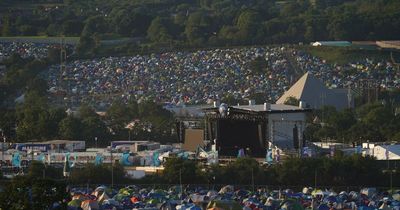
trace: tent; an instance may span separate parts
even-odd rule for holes
[[[141,200],[137,197],[133,196],[134,197],[130,197],[132,198],[130,199],[132,203],[135,203]]]
[[[392,196],[395,201],[400,201],[400,193],[396,193],[392,195]]]
[[[233,200],[212,200],[214,201],[210,201],[207,206],[207,209],[216,208],[228,210],[242,210],[242,209],[241,205],[237,202]]]
[[[201,202],[208,201],[208,197],[205,195],[196,194],[192,194],[189,196],[191,200],[195,203],[199,203]]]
[[[229,193],[234,191],[234,187],[231,185],[227,185],[223,187],[222,187],[219,192],[221,194]]]
[[[365,195],[369,197],[370,199],[376,192],[376,188],[363,188],[360,192],[360,193]]]
[[[118,206],[119,204],[119,202],[118,202],[113,199],[109,199],[104,201],[103,200],[103,205],[107,205]]]
[[[211,207],[213,208],[209,208],[206,210],[224,210],[224,209],[216,207]]]
[[[184,204],[176,206],[176,209],[179,210],[202,210],[202,209],[194,204]]]
[[[157,208],[134,208],[131,210],[140,210],[138,209],[143,210],[160,210]]]
[[[98,200],[99,204],[102,204],[104,201],[109,199],[109,196],[104,192],[99,196],[97,198],[97,202]]]
[[[155,205],[159,203],[160,202],[156,199],[151,199],[147,201],[148,204],[152,204]]]
[[[181,193],[181,186],[177,185],[170,187],[169,190],[170,193]]]
[[[330,210],[330,209],[326,204],[322,204],[318,206],[318,210]]]
[[[86,200],[81,203],[81,208],[84,210],[96,210],[100,209],[99,206],[98,202],[93,200]]]
[[[240,196],[241,197],[246,196],[251,193],[249,191],[240,189],[241,190],[237,190],[235,193],[235,195]]]
[[[374,210],[377,209],[369,206],[368,206],[360,206],[359,205],[358,210]],[[391,210],[391,208],[386,208],[388,209],[383,209],[386,210]]]
[[[327,203],[333,203],[337,202],[337,198],[334,196],[329,196],[327,197],[323,200]]]
[[[73,199],[75,200],[71,200],[68,204],[68,206],[75,207],[80,207],[82,202],[82,201],[78,199]]]
[[[285,200],[281,203],[280,208],[280,209],[289,210],[304,210],[303,206],[297,201],[293,199],[289,199]]]
[[[90,199],[86,196],[81,194],[76,194],[78,195],[74,195],[72,198],[72,200],[80,200],[81,201]]]
[[[303,194],[311,194],[312,190],[312,188],[306,187],[304,187],[302,191]]]
[[[314,189],[316,190],[313,190],[311,194],[313,195],[311,196],[323,196],[324,194],[324,192],[323,191],[319,189]]]
[[[169,202],[165,202],[160,206],[160,210],[176,210],[176,204],[173,203],[168,201]]]
[[[214,197],[218,196],[218,192],[213,190],[209,190],[211,191],[208,191],[206,195],[210,198],[216,198]]]
[[[93,191],[98,192],[104,192],[107,188],[107,187],[103,185],[98,187]]]

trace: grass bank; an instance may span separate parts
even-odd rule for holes
[[[306,46],[299,46],[298,48],[307,52],[314,56],[320,57],[321,59],[325,60],[329,63],[346,64],[344,63],[355,62],[365,60],[365,58],[375,59],[382,60],[391,60],[391,53],[393,53],[393,58],[397,61],[395,62],[400,62],[400,52],[391,50],[383,49],[361,49],[354,47],[328,47],[322,46],[318,47]]]

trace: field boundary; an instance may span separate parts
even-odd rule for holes
[[[0,42],[6,43],[15,42],[28,42],[33,43],[52,44],[57,44],[61,42],[61,37],[54,37],[38,36],[26,37],[20,36],[22,37],[0,37]],[[68,44],[73,45],[77,45],[79,41],[79,37],[65,37],[65,43]]]

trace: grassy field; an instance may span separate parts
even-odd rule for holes
[[[0,42],[23,42],[42,43],[46,43],[51,44],[56,43],[60,43],[61,39],[61,37],[57,37],[37,36],[18,36],[16,37],[0,37]],[[67,44],[76,45],[79,41],[79,37],[64,37]]]
[[[307,52],[313,55],[321,58],[325,60],[329,63],[333,63],[342,64],[356,61],[365,60],[365,58],[372,58],[382,60],[391,60],[391,52],[393,52],[393,57],[395,58],[396,62],[400,62],[400,51],[395,51],[379,49],[361,49],[353,47],[321,47],[303,46],[299,46],[299,49]]]

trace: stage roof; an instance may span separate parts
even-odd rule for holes
[[[328,89],[320,80],[315,77],[309,72],[307,72],[287,91],[277,100],[276,104],[284,104],[288,97],[293,97],[301,101],[311,108],[319,108],[325,105],[330,105],[336,107],[336,109],[340,110],[348,107],[348,90],[344,89]]]
[[[265,105],[263,104],[259,104],[261,105],[249,105],[231,106],[227,107],[232,111],[252,114],[271,113],[269,114],[278,113],[283,113],[304,112],[308,112],[312,110],[307,108],[302,108],[295,106],[288,105],[282,104],[269,104],[269,108],[265,109]],[[208,108],[204,108],[203,111],[206,112],[217,112],[219,108],[220,107],[210,107]]]
[[[264,108],[264,104],[260,104],[258,105],[247,105],[233,106],[234,108],[239,109],[243,109],[251,111],[258,111],[256,112],[265,111],[271,112],[282,111],[304,111],[309,109],[304,109],[297,106],[288,105],[282,104],[270,104],[270,109],[266,110]]]

